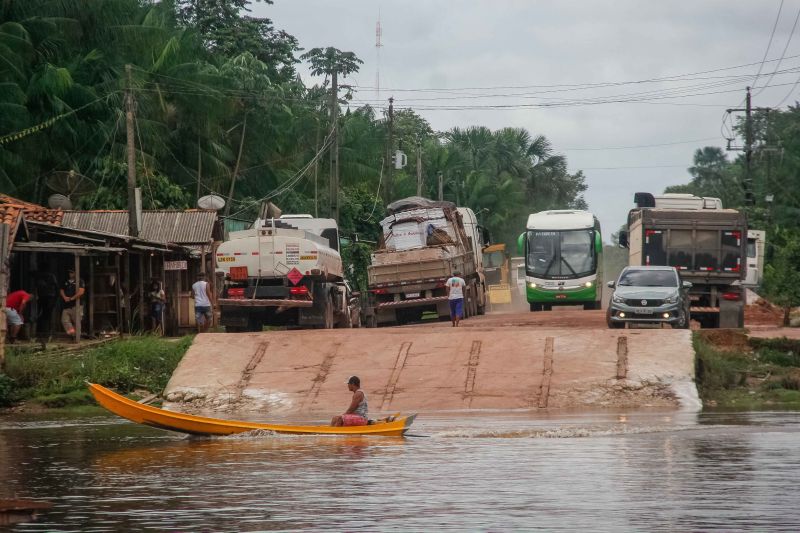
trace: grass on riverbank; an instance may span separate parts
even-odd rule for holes
[[[173,340],[151,336],[141,336],[122,339],[71,353],[36,352],[32,353],[10,347],[6,356],[6,375],[0,375],[0,406],[8,406],[16,403],[31,401],[49,407],[60,407],[89,404],[93,401],[85,385],[86,381],[98,383],[124,393],[142,389],[153,392],[162,392],[173,371],[192,342],[192,336]]]
[[[764,409],[777,408],[800,409],[800,341],[788,339],[765,339],[749,338],[742,332],[714,330],[696,332],[694,338],[697,368],[697,382],[699,393],[706,406],[734,409]]]

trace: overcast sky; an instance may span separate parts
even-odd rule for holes
[[[297,37],[303,49],[330,46],[353,52],[364,61],[361,71],[347,80],[360,88],[357,100],[395,99],[396,106],[413,108],[440,131],[479,124],[494,129],[509,126],[527,128],[533,135],[545,134],[556,152],[566,154],[571,172],[582,169],[587,177],[589,209],[599,217],[607,237],[624,222],[635,191],[662,192],[665,186],[687,182],[694,150],[705,145],[726,146],[720,130],[725,109],[742,106],[746,86],[754,82],[777,17],[777,29],[756,87],[768,86],[753,99],[753,106],[775,106],[788,95],[783,108],[797,97],[800,56],[800,37],[789,40],[800,9],[800,0],[785,0],[778,19],[779,0],[759,1],[721,0],[654,2],[627,0],[551,2],[523,0],[414,0],[394,1],[274,0],[274,5],[254,4],[253,14],[272,18],[276,26]],[[375,45],[375,25],[380,11],[384,45],[380,52],[380,94],[374,89],[378,64]],[[648,92],[647,101],[585,104],[589,101],[630,99],[630,94]],[[673,80],[589,88],[585,85],[630,82],[676,76]],[[670,144],[643,148],[606,149],[654,144]],[[788,40],[787,56],[778,64]],[[311,82],[304,65],[299,72]],[[790,69],[771,78],[771,71]],[[512,108],[474,108],[501,105]],[[545,104],[551,107],[518,107]]]

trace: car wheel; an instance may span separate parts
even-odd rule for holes
[[[617,322],[609,321],[607,322],[609,329],[624,329],[625,327],[625,323],[623,322]]]

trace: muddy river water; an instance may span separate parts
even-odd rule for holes
[[[0,416],[0,496],[49,500],[55,506],[36,521],[13,526],[13,531],[153,531],[392,530],[527,531],[531,530],[642,531],[750,530],[797,531],[800,526],[800,414],[777,412],[747,413],[681,413],[673,411],[600,412],[596,413],[449,413],[421,416],[412,432],[418,436],[403,438],[288,437],[255,435],[210,439],[192,439],[135,425],[110,416],[72,418]]]

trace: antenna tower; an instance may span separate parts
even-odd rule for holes
[[[375,82],[376,94],[376,100],[380,98],[380,50],[383,46],[382,41],[382,30],[380,18],[380,9],[379,9],[377,22],[376,23],[375,35],[376,39],[375,43],[376,53],[376,78]]]

